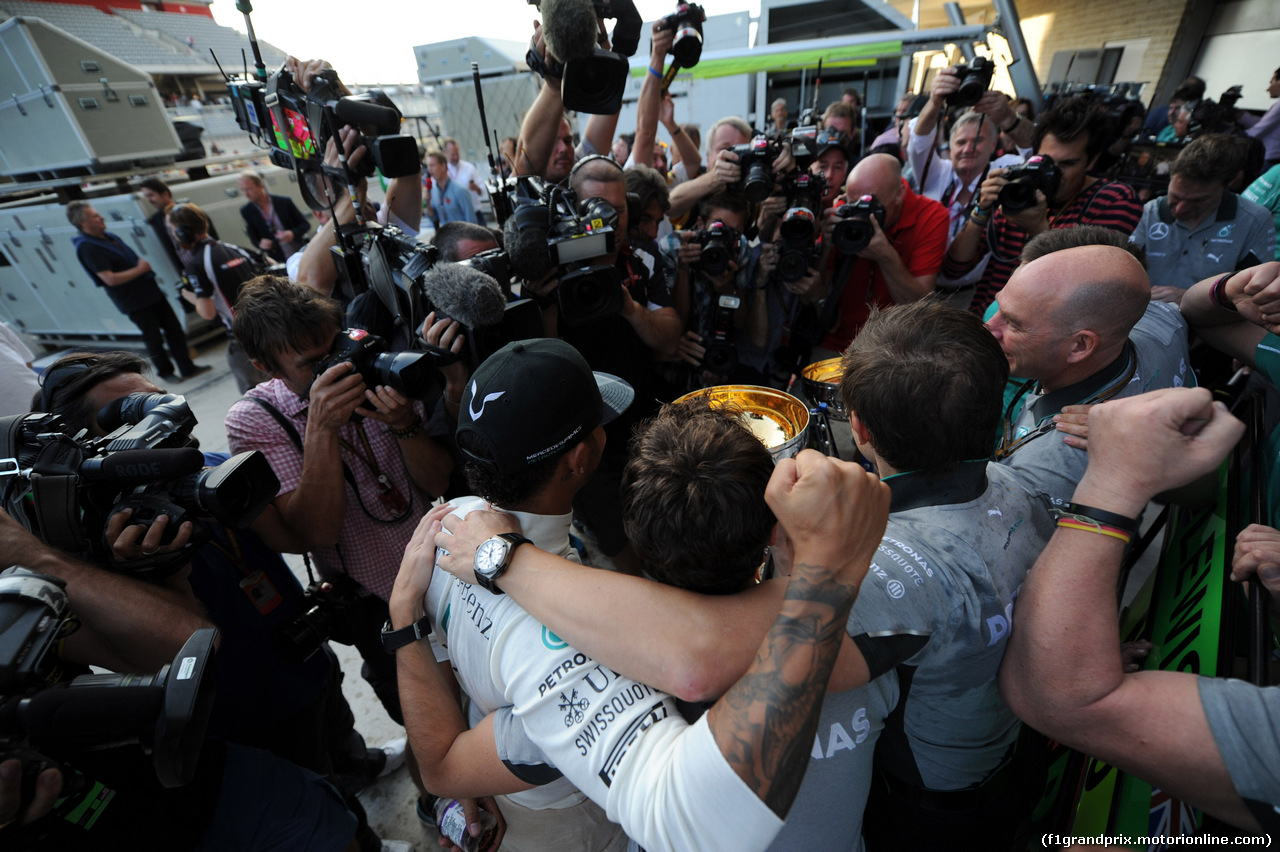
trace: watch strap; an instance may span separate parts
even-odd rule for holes
[[[424,614],[421,618],[411,624],[396,630],[392,630],[392,624],[388,619],[381,633],[381,640],[384,653],[393,654],[400,648],[426,637],[431,631],[430,617]]]

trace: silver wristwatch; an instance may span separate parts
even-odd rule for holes
[[[524,543],[531,543],[530,539],[517,533],[501,533],[483,542],[477,547],[473,566],[477,584],[494,594],[502,594],[501,589],[497,587],[496,582],[508,568],[517,547]]]

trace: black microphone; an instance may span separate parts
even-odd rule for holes
[[[560,63],[565,64],[572,60],[593,56],[597,46],[599,31],[594,5],[590,0],[542,0],[541,6],[542,18],[542,32],[547,49]]]
[[[511,271],[515,277],[529,281],[539,281],[555,268],[547,244],[547,228],[533,226],[519,227],[516,216],[512,216],[504,223],[503,234],[503,245],[507,253]]]
[[[437,313],[438,320],[441,314],[457,321],[468,328],[476,328],[494,325],[502,321],[507,300],[500,286],[492,277],[470,267],[455,263],[438,263],[420,277],[423,291]]]
[[[179,449],[125,450],[112,453],[104,457],[88,459],[81,464],[78,473],[87,480],[104,481],[154,481],[181,477],[200,471],[204,465],[204,456],[198,449],[188,447]]]

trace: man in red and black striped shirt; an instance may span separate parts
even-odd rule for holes
[[[1009,182],[1003,170],[994,170],[981,186],[978,203],[968,221],[950,245],[941,273],[952,279],[969,272],[989,250],[992,255],[970,308],[981,316],[1017,267],[1023,246],[1034,236],[1046,230],[1088,224],[1106,227],[1129,235],[1142,214],[1142,206],[1131,187],[1121,182],[1091,177],[1088,173],[1111,138],[1106,112],[1081,97],[1066,99],[1044,114],[1037,124],[1033,142],[1037,154],[1047,155],[1061,172],[1061,180],[1052,200],[1036,189],[1034,205],[1013,213],[997,208],[1001,189]]]

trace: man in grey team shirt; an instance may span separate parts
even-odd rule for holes
[[[1014,596],[1054,527],[1046,504],[1018,474],[987,460],[1008,367],[1000,347],[975,316],[934,303],[892,307],[871,319],[846,354],[841,394],[849,408],[855,441],[893,491],[889,526],[848,620],[847,636],[824,709],[839,707],[842,688],[862,693],[864,715],[837,708],[819,727],[804,784],[780,840],[808,838],[812,848],[858,849],[857,824],[870,785],[864,828],[868,848],[1007,848],[1018,818],[1023,781],[1012,750],[1020,724],[997,695],[996,675],[1007,636]],[[521,547],[504,576],[503,589],[543,623],[598,661],[649,683],[664,677],[682,697],[716,696],[750,665],[756,641],[770,627],[782,592],[771,583],[738,595],[703,596],[634,578],[600,574],[585,582],[572,565]],[[464,550],[496,531],[513,529],[507,516],[481,511],[450,527]],[[884,712],[891,708],[876,746],[876,780],[857,767],[846,770],[854,780],[834,790],[823,779],[843,756],[865,761]],[[717,503],[678,508],[722,518],[733,516]],[[655,494],[639,491],[625,504],[628,516]],[[689,544],[673,538],[668,550]]]

